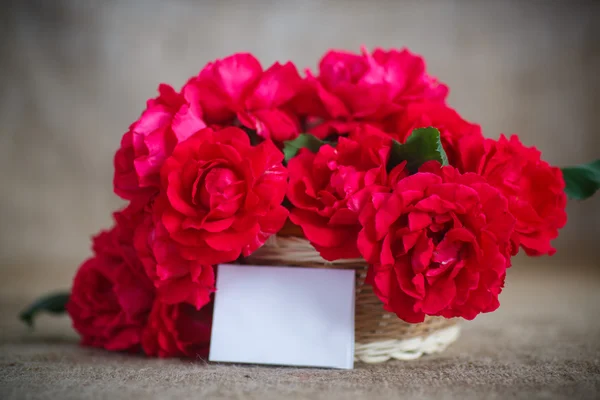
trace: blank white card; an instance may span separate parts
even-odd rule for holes
[[[219,265],[218,272],[209,361],[262,364],[321,367],[352,369],[354,358],[354,295],[355,275],[353,270],[237,265]]]

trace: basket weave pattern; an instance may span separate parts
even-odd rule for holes
[[[294,236],[272,236],[263,247],[244,260],[245,264],[266,265],[279,265],[318,268],[331,268],[352,269],[356,271],[355,331],[355,358],[360,361],[369,362],[381,362],[393,358],[405,360],[417,358],[422,355],[441,351],[458,337],[458,327],[454,321],[439,317],[427,317],[423,323],[411,324],[404,322],[393,313],[385,311],[380,300],[373,292],[371,286],[364,283],[368,267],[364,260],[360,259],[329,262],[323,259],[305,238]]]

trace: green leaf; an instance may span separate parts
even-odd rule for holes
[[[594,193],[600,189],[600,158],[590,163],[576,166],[562,168],[563,177],[566,184],[565,191],[569,198],[579,200],[583,200],[591,197]]]
[[[300,149],[304,148],[308,148],[311,152],[315,153],[319,150],[322,145],[328,144],[332,145],[335,143],[328,141],[323,141],[319,139],[311,134],[302,133],[296,138],[292,140],[285,141],[283,149],[284,157],[286,163],[292,158],[297,155]]]
[[[22,321],[31,327],[34,325],[34,319],[39,312],[47,312],[53,314],[60,314],[66,312],[66,305],[69,299],[69,293],[65,292],[49,294],[38,299],[24,310],[19,316]]]
[[[437,161],[443,166],[448,165],[448,159],[441,142],[440,133],[436,128],[431,127],[415,129],[403,144],[393,140],[389,161],[387,166],[388,170],[392,169],[403,161],[407,161],[407,169],[412,173],[417,172],[420,166],[428,161]]]

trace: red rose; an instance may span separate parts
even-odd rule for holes
[[[322,257],[330,261],[343,258],[356,258],[360,256],[356,244],[356,238],[361,227],[358,221],[358,213],[370,192],[384,189],[388,182],[386,167],[390,150],[390,139],[380,134],[373,133],[373,129],[362,129],[355,134],[359,139],[340,137],[337,146],[323,145],[315,155],[307,149],[302,149],[297,156],[291,159],[288,164],[290,179],[286,196],[294,206],[290,215],[291,221],[301,227],[305,236],[320,253]],[[404,164],[393,173],[393,177],[403,174]]]
[[[508,139],[503,134],[498,141],[488,139],[484,141],[473,138],[468,138],[461,141],[459,150],[461,155],[460,168],[465,171],[475,172],[484,177],[492,185],[499,189],[508,200],[510,210],[516,219],[515,231],[512,236],[514,254],[521,246],[529,256],[536,256],[546,254],[553,255],[555,251],[550,242],[558,236],[558,230],[565,225],[567,217],[565,210],[566,203],[565,185],[560,168],[553,167],[541,159],[541,153],[534,147],[526,148],[515,134]]]
[[[444,104],[439,102],[420,102],[407,104],[403,111],[398,113],[391,118],[391,120],[384,129],[395,139],[402,143],[410,136],[414,129],[431,126],[437,128],[440,132],[443,147],[448,156],[450,165],[455,165],[455,162],[461,157],[458,153],[458,141],[465,136],[473,136],[477,139],[483,140],[482,130],[480,126],[469,122],[463,119],[455,110]]]
[[[164,161],[170,154],[176,144],[205,126],[201,116],[201,111],[196,103],[176,92],[169,85],[161,84],[159,88],[159,94],[157,98],[148,100],[146,109],[138,120],[130,126],[129,131],[123,135],[120,148],[116,153],[114,161],[115,171],[113,182],[115,193],[124,199],[133,200],[141,200],[156,193],[160,183],[160,169]]]
[[[208,355],[212,321],[212,303],[199,310],[188,304],[184,303],[173,305],[156,302],[153,307],[146,327],[143,333],[142,346],[147,356],[157,356],[162,358],[173,357],[189,357],[194,358],[199,357],[206,358]]]
[[[139,350],[142,332],[152,305],[154,294],[152,283],[148,279],[132,245],[132,227],[135,220],[131,214],[132,206],[114,215],[118,224],[110,231],[101,233],[94,238],[93,248],[95,255],[82,264],[75,277],[67,309],[75,328],[82,337],[82,344],[112,350]]]
[[[264,71],[256,58],[250,54],[240,53],[208,64],[197,77],[190,80],[183,89],[184,93],[194,97],[204,112],[204,118],[208,124],[215,124],[225,126],[234,124],[236,119],[243,125],[257,132],[259,136],[277,141],[294,139],[299,133],[299,122],[289,108],[290,104],[303,82],[291,61],[283,65],[276,63]]]
[[[425,73],[425,61],[421,57],[413,54],[406,49],[385,51],[377,48],[371,55],[365,48],[362,55],[330,50],[322,59],[319,66],[319,75],[314,77],[308,72],[307,83],[311,86],[315,99],[305,95],[305,111],[326,121],[312,131],[319,137],[324,137],[331,133],[346,133],[352,129],[356,121],[378,121],[399,110],[408,103],[425,100],[443,102],[447,96],[448,88]]]
[[[155,204],[155,212],[171,238],[176,242],[183,258],[208,265],[232,261],[241,255],[247,256],[263,244],[269,236],[278,232],[287,218],[288,212],[281,204],[286,191],[287,172],[281,163],[284,156],[270,140],[251,147],[248,135],[239,128],[227,128],[216,131],[207,127],[178,145],[162,167],[162,191]]]
[[[423,171],[400,180],[390,193],[374,193],[361,212],[360,221],[363,227],[358,237],[358,246],[364,258],[371,264],[366,278],[387,310],[395,312],[401,319],[411,323],[422,322],[427,315],[473,319],[478,313],[494,311],[499,305],[497,298],[503,287],[506,269],[509,265],[509,239],[515,220],[509,213],[506,199],[482,178],[474,174],[461,175],[452,167],[439,168],[439,163],[431,162],[422,167]]]
[[[187,260],[181,257],[177,243],[170,239],[168,233],[160,221],[154,223],[152,215],[148,215],[138,227],[135,233],[134,241],[135,247],[148,275],[152,279],[157,290],[157,299],[165,303],[172,304],[186,302],[200,309],[210,301],[210,295],[214,290],[215,279],[212,265],[206,265],[194,260]]]

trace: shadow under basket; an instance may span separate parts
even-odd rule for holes
[[[458,338],[460,329],[456,321],[438,317],[427,317],[423,323],[411,324],[403,321],[394,314],[384,310],[381,302],[373,292],[372,287],[364,283],[367,271],[367,264],[363,259],[326,261],[297,230],[285,233],[285,228],[279,235],[270,237],[264,245],[243,261],[245,264],[290,266],[319,268],[354,269],[356,273],[355,332],[355,360],[367,363],[380,363],[391,359],[404,360],[415,360],[423,355],[441,352]]]

